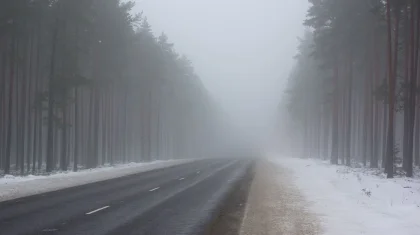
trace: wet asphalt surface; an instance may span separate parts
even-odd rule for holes
[[[129,235],[193,235],[205,234],[232,188],[244,175],[251,164],[251,160],[227,159],[206,159],[162,169],[145,172],[105,181],[85,185],[0,203],[0,235],[11,235],[42,235],[46,234],[81,235],[100,235],[104,234]]]

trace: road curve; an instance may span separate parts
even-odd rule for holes
[[[207,159],[157,170],[127,176],[105,181],[85,185],[0,203],[0,234],[15,235],[37,235],[41,234],[86,235],[119,234],[129,235],[133,234],[156,235],[196,235],[206,230],[208,225],[232,186],[243,176],[250,165],[251,160],[219,159]]]

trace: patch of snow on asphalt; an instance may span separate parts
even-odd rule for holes
[[[308,201],[312,204],[311,209],[320,217],[326,235],[354,235],[358,234],[371,235],[416,235],[420,234],[420,179],[411,179],[402,177],[393,179],[387,179],[382,175],[373,175],[372,171],[368,171],[362,168],[350,168],[343,166],[334,166],[321,161],[291,158],[272,158],[271,162],[294,171],[294,182]]]
[[[9,175],[0,178],[0,201],[4,201],[32,195],[44,193],[57,190],[96,182],[138,173],[177,165],[189,162],[194,160],[189,160],[179,160],[157,161],[145,163],[133,163],[83,170],[76,172],[65,172],[54,174],[47,176],[37,176],[31,175],[23,177],[17,177]]]

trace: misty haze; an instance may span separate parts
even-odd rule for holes
[[[76,0],[0,0],[0,235],[167,235],[420,235],[420,2],[415,0]]]

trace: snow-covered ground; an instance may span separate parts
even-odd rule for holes
[[[134,163],[118,165],[110,167],[104,167],[78,171],[80,172],[65,172],[49,175],[51,176],[33,176],[33,175],[22,177],[18,177],[7,175],[4,177],[0,178],[0,201],[4,201],[18,198],[57,190],[110,179],[143,172],[177,165],[193,161],[188,159],[184,160],[179,160],[157,161],[146,163]]]
[[[375,171],[359,168],[349,168],[342,166],[334,166],[322,161],[279,157],[271,158],[272,162],[293,171],[293,182],[311,205],[311,210],[318,215],[326,235],[354,235],[358,234],[371,235],[420,235],[420,179],[396,178],[387,180],[383,174],[371,174]]]

